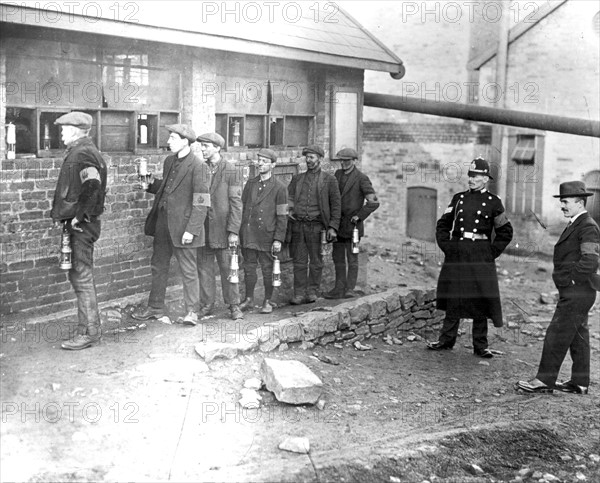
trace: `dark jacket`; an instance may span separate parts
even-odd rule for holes
[[[242,202],[241,198],[242,190],[242,179],[241,172],[234,164],[221,159],[217,164],[216,169],[212,177],[210,185],[211,204],[205,224],[206,230],[206,244],[212,248],[228,248],[228,233],[239,234],[242,215]]]
[[[317,196],[322,222],[326,228],[333,228],[337,231],[339,227],[341,215],[341,199],[336,178],[332,175],[325,172],[321,169],[318,174],[317,187]],[[293,214],[306,174],[306,172],[293,176],[288,187],[288,202],[290,210]]]
[[[446,311],[448,315],[460,318],[491,318],[496,327],[501,327],[503,323],[495,260],[512,240],[513,228],[507,218],[500,198],[486,190],[474,192],[467,191],[456,194],[437,223],[436,230],[436,241],[446,256],[439,276],[437,290],[437,308]],[[485,240],[473,240],[465,237],[464,232],[487,236]]]
[[[241,247],[270,252],[274,240],[284,242],[287,224],[287,190],[285,185],[272,176],[265,182],[265,187],[260,191],[260,175],[246,182],[242,196],[243,207],[242,222],[240,231]]]
[[[148,188],[148,192],[156,194],[154,202],[145,224],[145,234],[154,237],[159,206],[162,197],[166,197],[167,203],[167,216],[169,232],[174,246],[180,248],[195,248],[203,246],[205,242],[204,223],[210,203],[209,186],[210,177],[207,166],[191,152],[183,158],[175,179],[167,192],[167,180],[176,158],[175,154],[169,156],[164,160],[163,179],[154,181]],[[182,245],[182,237],[185,232],[192,233],[194,237],[191,244]]]
[[[360,219],[356,225],[359,231],[359,237],[364,236],[364,220],[379,207],[379,201],[375,200],[365,202],[366,195],[375,193],[374,189],[368,176],[361,172],[358,168],[354,167],[342,189],[340,184],[341,202],[341,219],[337,237],[344,238],[351,238],[354,226],[351,222],[351,218],[356,215]],[[343,169],[335,171],[335,176],[339,183],[344,173]]]
[[[569,227],[564,230],[555,246],[553,259],[554,267],[552,277],[557,289],[574,284],[589,284],[590,275],[596,273],[599,264],[598,259],[599,255],[600,235],[599,227],[592,217],[587,212],[580,215]]]
[[[82,137],[67,147],[64,160],[60,171],[54,197],[51,216],[54,221],[68,220],[76,217],[80,222],[98,216],[103,213],[107,182],[107,168],[104,159],[89,137]]]

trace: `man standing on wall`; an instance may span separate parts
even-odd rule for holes
[[[107,182],[107,170],[106,163],[88,135],[92,125],[92,117],[86,113],[74,111],[59,117],[54,123],[61,126],[62,141],[67,147],[66,154],[59,175],[54,197],[51,216],[55,224],[65,224],[69,232],[72,251],[72,267],[69,271],[69,279],[77,297],[78,315],[78,323],[77,334],[70,340],[63,343],[61,347],[67,350],[81,350],[98,343],[101,339],[100,317],[97,303],[93,272],[93,262],[94,244],[101,234],[101,223],[98,217],[103,213]]]
[[[339,227],[341,212],[341,200],[336,178],[332,175],[324,172],[321,168],[321,164],[324,152],[320,146],[312,145],[303,149],[302,154],[306,157],[307,171],[293,177],[288,187],[289,211],[288,215],[291,225],[290,252],[293,260],[294,274],[294,296],[289,303],[296,305],[315,302],[318,296],[323,266],[323,258],[321,252],[321,232],[325,233],[326,242],[334,241]]]
[[[600,230],[597,224],[586,210],[587,197],[594,195],[587,191],[584,183],[580,181],[572,181],[560,184],[559,194],[554,196],[560,198],[561,210],[569,222],[555,245],[553,259],[554,267],[552,278],[559,292],[559,299],[555,312],[546,332],[540,363],[536,377],[530,381],[518,381],[517,388],[527,392],[541,393],[552,392],[554,388],[567,393],[587,394],[590,380],[590,343],[588,321],[588,314],[596,299],[596,291],[600,289],[600,277],[596,274],[600,249]],[[572,359],[571,377],[567,382],[556,383],[559,371],[568,350]]]
[[[198,137],[204,159],[211,174],[210,192],[211,198],[211,205],[205,222],[206,232],[206,244],[198,250],[198,270],[200,282],[200,299],[202,306],[200,313],[202,317],[212,314],[214,310],[216,291],[216,280],[215,257],[218,264],[224,301],[229,307],[232,320],[243,319],[243,314],[239,306],[240,302],[239,288],[237,283],[231,283],[228,279],[231,261],[229,246],[237,246],[242,214],[241,185],[241,176],[235,165],[222,158],[220,152],[225,144],[223,137],[216,133],[207,133]]]
[[[243,209],[241,230],[240,234],[245,278],[245,299],[241,306],[242,310],[253,307],[254,301],[254,291],[257,280],[257,267],[260,263],[266,295],[259,313],[271,313],[273,309],[271,302],[273,291],[272,277],[273,269],[273,254],[279,253],[286,234],[288,205],[287,204],[287,188],[272,175],[277,159],[275,152],[269,149],[264,148],[258,151],[257,163],[259,170],[259,175],[247,181],[242,194]]]
[[[513,229],[507,217],[502,203],[499,197],[487,191],[486,184],[491,179],[488,161],[478,157],[471,164],[468,173],[468,190],[455,195],[437,223],[436,232],[436,241],[445,255],[437,286],[437,308],[446,312],[438,342],[428,343],[428,349],[437,350],[451,349],[454,345],[458,334],[460,318],[473,318],[472,331],[474,354],[480,357],[489,358],[493,357],[493,353],[489,350],[487,336],[488,324],[487,319],[491,318],[495,327],[503,326],[500,297],[495,262],[512,239]]]
[[[352,238],[354,227],[358,230],[359,240],[364,234],[364,220],[380,206],[369,177],[356,168],[355,163],[358,159],[358,154],[354,149],[344,148],[337,153],[335,160],[341,161],[342,169],[336,171],[335,176],[339,185],[339,189],[341,196],[341,219],[337,239],[333,244],[333,251],[332,255],[335,268],[335,287],[323,296],[328,299],[351,298],[356,295],[354,291],[359,272],[358,254],[352,252]]]
[[[145,234],[154,237],[151,263],[152,273],[152,285],[147,306],[133,312],[132,317],[139,320],[162,317],[164,313],[164,305],[171,258],[174,253],[179,264],[183,279],[183,293],[186,311],[183,323],[187,325],[196,325],[198,321],[199,299],[199,283],[197,271],[197,249],[204,245],[204,222],[210,202],[208,190],[209,175],[207,167],[191,150],[190,145],[195,142],[195,132],[185,124],[166,125],[169,132],[168,145],[173,154],[164,159],[163,178],[154,180],[149,186],[147,191],[156,195],[145,225]]]

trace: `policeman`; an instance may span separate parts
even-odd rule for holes
[[[88,136],[92,125],[92,118],[89,114],[74,111],[56,118],[55,124],[61,126],[62,140],[67,148],[55,191],[51,216],[56,224],[65,223],[69,231],[72,250],[72,267],[69,271],[69,279],[77,297],[78,313],[78,325],[77,334],[70,340],[62,344],[62,348],[68,350],[79,350],[87,348],[99,342],[101,338],[99,313],[97,303],[93,272],[93,258],[94,244],[100,236],[101,228],[99,217],[103,213],[107,181],[107,169],[106,164],[99,151]]]
[[[432,350],[451,349],[455,344],[458,332],[460,318],[473,318],[473,345],[475,355],[486,358],[493,358],[493,353],[488,349],[487,332],[487,319],[491,318],[495,327],[503,326],[500,298],[495,262],[512,239],[513,231],[500,198],[486,189],[487,182],[492,179],[488,162],[479,156],[471,163],[469,171],[468,190],[455,195],[437,223],[436,232],[436,241],[446,256],[439,277],[437,291],[437,308],[446,312],[438,342],[428,343],[428,348]]]

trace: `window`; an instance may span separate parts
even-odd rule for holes
[[[314,116],[289,116],[277,115],[265,116],[257,115],[215,114],[215,132],[219,133],[226,141],[226,148],[258,148],[266,146],[283,148],[304,146],[311,143],[314,137],[313,130]]]
[[[533,164],[535,156],[535,136],[529,135],[518,135],[516,144],[511,156],[512,160],[518,163],[525,164]]]
[[[358,149],[358,127],[359,117],[358,92],[346,92],[334,91],[332,87],[332,124],[333,130],[331,138],[331,152],[336,153],[343,148],[347,147],[349,148]]]
[[[66,34],[57,33],[42,40],[35,38],[35,34],[26,29],[9,34],[10,42],[5,42],[7,54],[6,122],[16,124],[16,155],[46,157],[59,155],[64,149],[61,139],[61,129],[53,123],[59,116],[74,110],[88,112],[94,119],[90,135],[102,152],[144,152],[157,150],[165,146],[168,135],[165,126],[180,121],[181,75],[172,56],[155,48],[146,47],[140,42],[125,46],[99,46],[90,41],[86,43],[72,43]]]

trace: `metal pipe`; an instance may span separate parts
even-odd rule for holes
[[[488,107],[414,98],[364,92],[364,106],[420,113],[483,122],[550,131],[593,137],[600,137],[600,121],[559,116]]]

